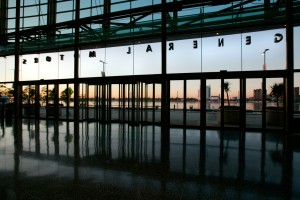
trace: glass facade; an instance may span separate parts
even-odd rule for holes
[[[107,200],[102,187],[111,189],[109,197],[116,195],[118,199],[132,199],[142,197],[152,199],[193,199],[198,198],[227,199],[295,199],[299,198],[299,173],[300,71],[299,41],[300,0],[235,0],[229,1],[211,0],[0,0],[0,164],[0,189],[1,197],[15,193],[18,199],[31,199],[29,195],[32,188],[33,196],[38,194],[49,195],[52,190],[56,198],[68,196],[81,199],[98,199],[100,194]],[[129,190],[135,194],[134,198],[125,194]]]
[[[247,128],[273,128],[264,123],[266,119],[267,107],[278,99],[281,107],[288,109],[283,97],[270,96],[270,87],[276,83],[293,86],[294,90],[290,89],[289,94],[293,95],[294,112],[291,116],[298,117],[298,86],[297,79],[299,70],[298,47],[298,23],[299,1],[293,1],[293,14],[295,22],[286,23],[288,3],[273,1],[232,1],[227,3],[208,1],[195,2],[191,1],[119,1],[101,0],[97,1],[53,0],[21,1],[2,1],[1,6],[1,33],[2,41],[0,53],[1,84],[13,84],[17,82],[23,89],[26,87],[47,88],[44,96],[49,98],[49,92],[55,88],[57,101],[49,102],[58,104],[63,101],[62,92],[71,85],[74,92],[66,105],[75,107],[81,119],[96,119],[101,115],[103,120],[111,120],[112,111],[118,113],[113,119],[121,121],[135,119],[140,123],[152,117],[151,122],[162,123],[159,112],[168,112],[171,117],[168,121],[174,125],[202,127],[223,127],[224,123],[221,119],[225,118],[222,106],[235,105],[239,110]],[[293,44],[292,59],[289,60],[286,49]],[[180,111],[180,117],[173,116],[175,98],[178,105],[175,110]],[[293,38],[289,38],[288,27],[293,27]],[[35,113],[39,115],[25,115],[29,117],[48,117],[44,114]],[[221,88],[227,83],[231,86],[227,92]],[[289,83],[289,74],[293,74],[294,79]],[[257,121],[253,121],[253,113],[258,115]],[[175,91],[180,91],[180,97],[174,96]],[[20,105],[28,103],[28,100],[21,100]],[[58,117],[66,120],[65,114]],[[236,124],[231,127],[240,127],[243,125]],[[291,61],[293,66],[287,66]],[[292,40],[288,47],[288,40]],[[56,109],[63,109],[57,105]],[[111,106],[116,108],[110,111]],[[168,94],[165,98],[162,94]]]

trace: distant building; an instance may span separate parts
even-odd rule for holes
[[[220,99],[220,97],[218,96],[211,96],[210,99],[212,101],[219,101]]]
[[[262,95],[263,97],[262,93],[262,89],[254,89],[253,92],[253,100],[262,100]]]
[[[211,99],[211,86],[206,86],[206,99]]]

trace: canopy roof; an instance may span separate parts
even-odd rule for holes
[[[215,1],[203,0],[189,0],[177,1],[167,3],[165,8],[160,4],[145,6],[113,12],[105,13],[90,17],[43,26],[32,27],[28,29],[1,35],[1,40],[7,41],[0,49],[0,56],[15,55],[15,41],[19,36],[20,44],[19,54],[25,54],[61,51],[65,51],[74,49],[75,39],[75,29],[79,26],[79,48],[82,49],[107,47],[134,44],[157,42],[161,41],[161,14],[162,10],[166,10],[167,14],[167,36],[168,40],[174,40],[213,36],[217,34],[221,35],[250,32],[280,28],[284,28],[286,23],[285,3],[281,0],[271,2],[267,0],[263,3],[255,3],[255,0],[236,1],[222,0]],[[300,0],[294,0],[294,26],[299,25],[300,21]]]

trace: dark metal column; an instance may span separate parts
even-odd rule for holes
[[[136,87],[135,89],[136,84],[134,83],[131,84],[132,89],[131,92],[131,118],[130,120],[132,124],[135,124],[136,118],[135,116],[136,112],[135,101],[136,103],[135,95]]]
[[[78,22],[80,18],[80,0],[76,0],[75,20],[76,20],[75,32],[74,51],[74,182],[77,183],[79,179],[79,175],[80,155],[80,147],[79,143],[80,139],[79,132],[79,42],[80,38],[79,31],[79,24]],[[75,190],[77,189],[75,186]],[[77,184],[74,185],[77,186]]]
[[[149,100],[148,91],[148,83],[145,83],[145,117],[144,118],[145,122],[148,122],[148,109],[149,111],[148,104],[148,98]]]
[[[16,119],[20,118],[22,109],[22,104],[21,97],[22,99],[21,89],[19,83],[19,70],[20,64],[19,66],[20,57],[19,59],[20,43],[20,33],[19,35],[20,29],[20,0],[17,0],[16,3],[16,16],[15,29],[16,33],[15,40],[15,60],[14,79],[14,115]]]
[[[142,81],[140,84],[140,94],[141,96],[140,100],[141,104],[140,109],[140,116],[141,114],[140,120],[141,124],[144,120],[144,84]]]
[[[126,122],[125,121],[125,117],[126,107],[125,103],[126,105],[125,97],[126,99],[126,85],[124,82],[122,85],[122,102],[123,100],[122,107],[122,123]]]
[[[74,52],[74,116],[75,124],[78,124],[76,123],[79,119],[79,38],[79,26],[78,22],[80,18],[80,0],[76,0],[76,9],[75,14],[76,12],[75,18],[76,22],[75,31]]]
[[[224,78],[222,78],[221,81],[221,112],[220,110],[221,114],[221,119],[220,121],[221,129],[225,128],[224,127]],[[223,133],[222,131],[221,134]]]
[[[66,117],[69,121],[70,116],[69,111],[70,111],[69,106],[70,108],[70,99],[69,92],[67,92],[66,96],[67,94],[67,98],[66,103],[67,101],[66,110]],[[69,84],[67,84],[67,88],[69,88]]]
[[[50,25],[48,26],[53,27],[51,31],[49,28],[48,36],[53,37],[55,36],[55,31],[56,33],[55,26],[51,26],[51,25],[55,25],[56,23],[56,14],[57,4],[57,0],[48,0],[48,7],[47,16],[48,14],[47,19],[47,25]]]
[[[170,132],[169,128],[170,122],[170,83],[168,79],[167,78],[167,47],[166,49],[167,42],[167,38],[166,33],[167,35],[166,25],[167,21],[166,20],[167,15],[166,8],[166,0],[162,0],[161,22],[161,45],[162,59],[161,57],[162,63],[161,62],[162,66],[161,99],[161,158],[164,168],[168,169],[169,167],[169,157],[170,143],[169,145],[170,139]]]
[[[86,83],[86,98],[85,102],[86,100],[85,107],[86,110],[85,114],[85,118],[86,120],[90,120],[89,113],[90,112],[89,105],[89,98],[90,100],[89,91],[89,84]]]
[[[35,119],[39,119],[40,117],[40,100],[39,102],[40,98],[39,100],[40,89],[39,85],[35,85]]]
[[[242,181],[244,180],[245,172],[245,137],[246,119],[246,78],[241,78],[240,81],[240,122],[239,141],[239,161],[238,174],[238,178],[241,182]]]
[[[119,91],[118,92],[118,118],[121,122],[121,104],[122,106],[121,101],[121,97],[122,91],[121,84],[118,84]]]
[[[104,20],[102,25],[105,32],[104,34],[107,35],[105,34],[109,32],[110,24],[109,16],[111,11],[111,0],[104,0],[104,13],[106,17],[105,16],[105,20]]]
[[[293,8],[293,0],[287,0],[286,3],[286,56],[287,54],[286,61],[286,65],[287,75],[285,78],[285,90],[286,94],[285,95],[286,99],[285,104],[285,130],[286,130],[284,139],[283,148],[284,153],[283,164],[283,179],[282,183],[287,191],[287,198],[291,198],[291,188],[292,180],[293,160],[292,137],[294,122],[294,63],[294,39]]]
[[[206,79],[201,79],[201,84],[200,88],[201,86],[200,95],[200,117],[201,121],[200,126],[202,130],[204,130],[206,126]]]
[[[286,11],[286,55],[287,55],[286,60],[286,64],[287,76],[285,81],[286,83],[285,87],[286,95],[286,129],[288,133],[292,132],[293,123],[294,105],[294,39],[294,35],[293,30],[294,32],[293,19],[293,1],[291,0],[287,0],[289,1],[286,1],[287,6]]]
[[[184,100],[183,115],[183,125],[186,126],[187,119],[186,121],[187,117],[187,108],[186,104],[187,102],[186,97],[187,99],[187,93],[186,95],[187,91],[187,87],[186,89],[187,85],[186,80],[184,80],[184,85],[183,83],[184,91]]]
[[[59,84],[55,84],[54,91],[54,119],[57,120],[58,120],[59,116]]]
[[[155,105],[155,83],[153,83],[153,89],[152,93],[153,91],[152,98],[152,121],[154,124],[155,120],[155,108],[156,110]]]
[[[7,33],[7,23],[8,19],[7,21],[8,13],[8,0],[1,0],[0,3],[0,34],[1,36]],[[7,38],[1,38],[0,43],[0,45],[6,45],[7,43]]]
[[[243,130],[246,128],[246,80],[245,78],[241,78],[240,81],[240,95],[239,93],[240,97],[239,101],[240,103],[240,129]]]
[[[109,83],[108,86],[108,114],[107,112],[108,117],[108,121],[111,122],[112,118],[111,116],[112,112],[112,84]]]
[[[267,93],[266,88],[266,81],[265,72],[262,80],[262,129],[265,130],[266,128],[266,94],[267,96],[266,91]]]
[[[100,112],[101,110],[101,121],[104,122],[106,121],[106,85],[104,84],[102,85],[101,86],[101,108]]]

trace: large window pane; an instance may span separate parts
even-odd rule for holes
[[[263,96],[262,83],[262,79],[247,79],[246,82],[246,87],[247,85],[246,92],[246,96],[248,100],[246,104],[246,127],[249,128],[261,128],[262,126],[262,104]]]
[[[234,71],[241,71],[241,36],[236,34],[237,35],[221,35],[213,37],[204,38],[202,41],[202,45],[203,53],[202,51],[203,72],[217,72],[221,70]]]
[[[167,72],[170,73],[184,73],[197,72],[201,72],[201,49],[200,47],[201,43],[199,39],[193,39],[188,40],[180,40],[176,41],[168,42],[167,47],[167,67],[168,65]]]
[[[250,33],[243,34],[243,47],[242,51],[243,59],[242,61],[243,71],[262,70],[264,69],[264,64],[266,65],[265,70],[276,70],[285,69],[286,63],[286,54],[285,33],[285,29],[276,29],[278,30],[273,30]],[[251,44],[247,45],[246,43],[251,41]],[[264,55],[263,52],[267,49],[268,49]]]

